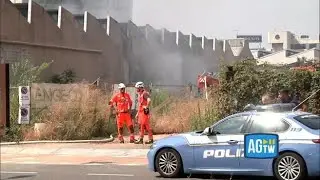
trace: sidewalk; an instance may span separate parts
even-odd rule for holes
[[[140,144],[132,144],[128,143],[129,138],[127,136],[125,139],[127,143],[123,144],[119,144],[119,142],[116,138],[115,141],[111,143],[56,143],[34,144],[3,145],[1,145],[1,163],[19,163],[28,164],[32,163],[39,164],[75,164],[102,163],[129,164],[134,164],[145,165],[147,162],[146,156],[148,151],[149,151],[150,145]],[[154,137],[155,140],[161,139],[169,135],[159,135]]]
[[[83,140],[55,141],[23,141],[18,143],[14,142],[3,142],[1,143],[1,147],[13,146],[26,147],[32,146],[32,147],[36,146],[37,147],[47,147],[47,146],[51,147],[55,146],[66,147],[72,146],[70,147],[77,147],[77,146],[86,148],[88,145],[93,146],[91,145],[103,148],[114,148],[119,146],[126,149],[129,148],[133,148],[137,146],[141,146],[142,145],[133,144],[129,144],[129,138],[127,135],[125,138],[124,136],[125,142],[125,144],[120,144],[118,139],[116,138],[118,137],[111,137],[107,139],[95,140]],[[163,134],[161,135],[154,135],[154,141],[170,136],[170,134]],[[145,146],[148,147],[150,146]]]

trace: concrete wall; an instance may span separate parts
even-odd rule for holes
[[[26,10],[31,12],[29,17],[23,17],[17,8],[19,6],[11,4],[9,0],[0,0],[5,6],[1,12],[2,23],[0,36],[2,44],[2,49],[22,49],[19,51],[27,53],[36,65],[44,61],[54,61],[53,65],[45,74],[46,79],[55,73],[59,73],[69,67],[74,69],[79,80],[93,80],[99,77],[111,83],[143,81],[149,81],[153,83],[166,84],[184,84],[190,82],[196,83],[196,76],[204,71],[217,72],[220,63],[231,63],[252,56],[247,43],[242,40],[233,40],[239,42],[243,44],[235,46],[233,42],[228,40],[209,39],[203,36],[197,37],[192,34],[186,35],[179,31],[171,32],[165,29],[155,29],[149,25],[138,27],[131,21],[118,23],[112,16],[100,17],[96,18],[90,11],[86,11],[82,14],[73,14],[66,9],[67,7],[61,6],[56,9],[46,10],[38,4],[34,3]],[[81,6],[75,8],[85,8],[85,3],[81,2]]]
[[[250,59],[254,58],[249,47],[249,43],[243,39],[229,39],[228,41],[235,57],[236,57],[236,60]]]
[[[300,52],[289,50],[284,50],[276,52],[275,53],[264,56],[258,59],[259,63],[267,63],[277,65],[287,64],[291,64],[297,62],[297,59],[300,58],[306,58],[307,60],[311,60],[313,59],[317,61],[319,61],[320,59],[320,49],[314,48],[313,49],[302,51],[304,52]]]
[[[52,65],[48,71],[44,73],[44,78],[50,78],[53,74],[60,73],[68,68],[72,68],[75,72],[78,80],[85,79],[91,81],[99,77],[111,82],[128,81],[128,77],[125,77],[125,64],[124,60],[121,56],[119,50],[115,44],[108,36],[105,31],[94,17],[89,15],[83,20],[84,24],[80,24],[71,13],[63,8],[57,10],[60,16],[58,25],[44,9],[36,3],[32,3],[31,9],[29,5],[30,17],[31,23],[26,22],[28,18],[22,16],[17,7],[8,0],[1,0],[1,28],[0,32],[1,48],[3,52],[11,52],[28,54],[28,56],[37,66],[44,61],[54,61]],[[29,7],[25,3],[23,6]]]
[[[309,49],[311,50],[307,50],[303,52],[290,56],[286,58],[286,61],[288,64],[296,62],[298,58],[306,58],[306,60],[310,60],[315,59],[313,60],[319,61],[320,59],[320,49]]]
[[[62,6],[69,11],[74,14],[84,14],[85,11],[87,11],[97,18],[100,19],[106,18],[107,16],[111,16],[119,22],[127,22],[128,20],[132,20],[133,2],[133,0],[126,0],[122,1],[118,0],[53,0],[55,1],[49,0],[33,0],[38,3],[46,9],[56,9],[60,6]]]

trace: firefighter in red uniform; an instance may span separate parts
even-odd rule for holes
[[[136,141],[136,144],[141,144],[143,143],[144,133],[146,129],[148,133],[149,140],[144,143],[149,144],[153,143],[153,136],[152,129],[150,126],[150,108],[149,110],[150,103],[151,101],[149,92],[147,92],[144,88],[144,83],[142,82],[137,82],[135,86],[137,90],[138,95],[138,111],[136,115],[136,119],[137,118],[140,125],[140,139]]]
[[[123,132],[123,128],[124,124],[126,124],[128,129],[129,129],[130,135],[130,143],[134,143],[135,142],[134,135],[134,130],[131,115],[132,102],[131,98],[129,94],[125,92],[125,88],[126,86],[122,83],[120,83],[118,87],[120,90],[120,92],[114,96],[111,100],[111,102],[116,112],[117,118],[118,137],[120,141],[120,143],[124,143]]]

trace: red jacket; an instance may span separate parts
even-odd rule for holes
[[[111,103],[115,106],[116,106],[117,113],[118,112],[127,112],[131,109],[132,105],[132,101],[130,95],[127,93],[120,93],[116,94],[111,100]]]

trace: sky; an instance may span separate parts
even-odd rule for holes
[[[263,39],[262,47],[270,48],[267,42],[267,33],[270,31],[290,31],[296,34],[307,34],[313,39],[318,39],[319,29],[319,0],[133,0],[133,22],[140,26],[149,24],[158,29],[165,28],[171,31],[176,31],[178,28],[182,33],[187,34],[193,33],[197,36],[205,36],[209,38],[215,38],[220,39],[235,38],[237,33],[240,35],[262,35]]]

